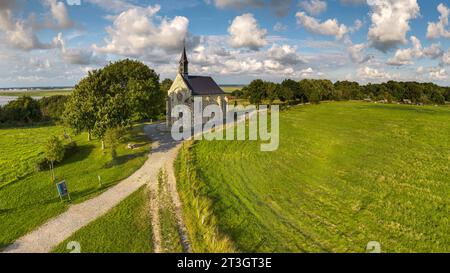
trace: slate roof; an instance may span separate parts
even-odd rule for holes
[[[226,94],[217,84],[211,77],[201,76],[190,76],[184,75],[183,78],[186,84],[192,92],[194,96],[220,95],[224,95]]]

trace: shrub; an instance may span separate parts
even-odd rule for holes
[[[38,122],[42,120],[42,115],[39,107],[39,103],[31,97],[27,96],[23,96],[15,100],[10,102],[6,105],[3,108],[1,117],[1,121],[7,123],[27,123]]]
[[[444,96],[446,101],[450,102],[450,87],[447,87],[445,93],[444,91]]]
[[[244,94],[242,90],[236,90],[232,92],[231,95],[235,98],[239,98],[243,97]]]
[[[45,119],[59,120],[61,119],[65,109],[65,104],[68,100],[69,96],[58,95],[56,96],[45,97],[39,100],[39,104],[42,115]]]
[[[50,170],[50,163],[46,158],[42,158],[36,163],[35,167],[37,172],[45,171]]]
[[[68,158],[69,158],[77,153],[79,149],[77,144],[74,140],[64,145],[64,149],[63,158],[59,161],[62,161]],[[46,157],[42,157],[36,164],[35,167],[37,172],[43,171],[50,170],[51,163]]]

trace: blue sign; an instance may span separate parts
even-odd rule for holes
[[[69,195],[67,186],[66,181],[63,181],[61,182],[56,185],[57,187],[60,198],[62,198]]]

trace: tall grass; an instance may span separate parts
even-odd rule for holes
[[[180,228],[178,225],[177,220],[175,216],[174,207],[170,194],[168,190],[168,177],[166,171],[162,168],[158,175],[158,185],[159,207],[159,214],[161,233],[161,245],[163,253],[179,253],[183,252],[182,242],[181,244]]]
[[[178,189],[183,206],[186,227],[188,231],[193,252],[211,252],[216,253],[237,252],[231,240],[219,231],[217,219],[214,214],[214,204],[212,200],[208,195],[203,181],[198,176],[195,165],[195,158],[190,152],[191,142],[183,145],[175,164]]]

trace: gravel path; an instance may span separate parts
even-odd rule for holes
[[[169,171],[169,177],[173,175],[173,171],[172,166],[182,143],[173,141],[169,132],[164,132],[162,123],[156,125],[149,125],[144,128],[147,135],[154,141],[152,144],[152,151],[143,166],[132,175],[98,196],[79,204],[72,205],[67,211],[50,220],[45,224],[41,226],[34,231],[24,236],[5,249],[4,252],[9,253],[47,253],[78,230],[104,215],[111,209],[142,186],[148,183],[151,190],[157,188],[158,183],[157,178],[158,173],[161,168],[166,167]],[[158,208],[156,195],[151,197],[151,208]],[[171,196],[177,195],[175,182],[171,179],[168,180],[172,180],[170,188],[175,189]],[[179,213],[180,204],[175,204]],[[176,213],[178,218],[182,219],[181,214]]]
[[[179,233],[181,238],[181,242],[183,247],[183,251],[187,253],[191,253],[192,252],[190,244],[188,238],[186,227],[183,219],[182,204],[177,190],[177,186],[174,169],[173,163],[166,162],[166,167],[168,178],[168,190],[172,200],[175,216],[177,221],[177,225],[179,229]]]

